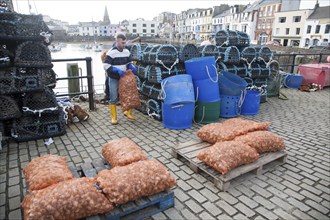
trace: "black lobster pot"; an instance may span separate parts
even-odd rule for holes
[[[236,31],[238,35],[238,45],[236,46],[242,47],[246,47],[250,45],[250,38],[248,34],[244,32],[238,31]]]
[[[262,79],[269,79],[271,72],[270,67],[263,63],[261,63],[259,64],[260,68],[260,74],[259,78]]]
[[[178,74],[176,67],[173,67],[170,71],[166,69],[160,65],[150,65],[147,69],[148,82],[153,83],[161,83],[162,80],[168,77],[173,76]]]
[[[148,82],[149,81],[143,81],[141,87],[141,93],[145,95],[149,98],[156,99],[156,100],[160,99],[161,89],[161,88],[160,84],[156,84]]]
[[[51,32],[46,24],[43,20],[43,15],[31,15],[3,12],[5,13],[0,13],[0,39],[4,40],[23,41],[43,41],[48,44],[50,41]]]
[[[150,63],[149,62],[149,58],[150,50],[154,47],[151,45],[147,45],[142,52],[141,59],[142,62],[146,64]]]
[[[32,115],[24,116],[20,118],[13,120],[12,129],[12,136],[15,140],[19,142],[24,141],[34,140],[51,137],[60,136],[66,133],[65,126],[64,112],[61,111],[55,114],[46,114],[39,117],[38,115]]]
[[[234,65],[235,70],[236,74],[237,75],[243,78],[247,77],[248,76],[247,73],[247,66],[243,63],[238,64]]]
[[[16,74],[16,68],[7,68],[2,70],[0,68],[0,94],[10,94],[19,93],[20,91],[17,84],[17,79],[15,78]]]
[[[219,46],[239,46],[239,34],[236,32],[238,31],[226,30],[221,30],[217,32],[215,36],[216,45]]]
[[[184,45],[179,45],[181,46],[177,48],[179,60],[180,62],[184,62],[192,58],[199,57],[200,55],[198,48],[193,44],[188,44]]]
[[[149,60],[148,60],[150,64],[156,64],[167,65],[168,68],[172,67],[169,65],[176,65],[174,64],[178,63],[178,52],[176,48],[172,45],[166,44],[164,45],[155,45],[149,52]]]
[[[132,58],[133,61],[142,61],[143,54],[143,50],[147,47],[147,44],[133,44],[130,49],[130,51]]]
[[[254,62],[250,65],[250,68],[248,68],[248,76],[254,80],[254,79],[258,79],[260,76],[261,71],[260,66],[258,63]]]
[[[149,99],[147,102],[147,112],[148,116],[159,121],[162,121],[162,102],[158,100],[153,99]]]
[[[22,43],[17,47],[15,59],[14,63],[16,67],[27,67],[46,68],[53,67],[53,65],[51,62],[51,57],[49,49],[45,44],[38,42],[31,41],[27,41],[23,43]]]
[[[144,63],[140,64],[137,64],[136,67],[137,70],[136,75],[142,79],[144,79],[144,80],[148,78],[148,71],[149,65]]]
[[[217,59],[218,58],[220,54],[218,49],[216,45],[210,44],[209,45],[199,46],[198,49],[201,57],[209,56],[213,56]]]
[[[42,114],[46,114],[50,113],[51,114],[58,113],[58,111],[62,111],[58,104],[54,93],[50,90],[46,90],[42,92],[40,92],[28,93],[23,99],[22,101],[24,114],[39,114],[40,111],[41,113]]]
[[[218,49],[220,56],[220,60],[225,63],[227,63],[236,64],[240,62],[240,53],[237,47],[235,46],[231,46],[227,47],[218,47]]]
[[[13,66],[14,56],[14,55],[10,50],[6,49],[6,46],[4,46],[0,45],[0,69],[4,68],[11,67]]]
[[[17,103],[12,97],[3,95],[0,95],[0,121],[17,118],[21,116],[22,115],[19,109],[19,107]]]
[[[253,61],[253,60],[257,58],[257,54],[256,50],[254,46],[249,46],[247,47],[246,47],[242,49],[240,54],[242,59],[247,61],[249,63]]]
[[[267,63],[271,60],[273,56],[273,52],[271,50],[268,46],[257,46],[256,48],[255,46],[256,52],[258,59],[260,59]]]

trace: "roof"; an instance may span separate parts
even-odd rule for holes
[[[229,10],[226,10],[223,12],[219,14],[214,17],[215,18],[223,17],[231,14],[231,9],[227,9]]]
[[[264,0],[256,0],[258,1],[255,1],[251,4],[246,6],[248,7],[243,11],[243,13],[248,12],[253,12],[251,11],[256,10],[259,8],[259,4]]]
[[[258,6],[260,7],[261,6],[275,4],[280,3],[283,1],[281,0],[263,0],[263,2],[262,0]]]
[[[307,20],[312,19],[329,19],[330,11],[330,4],[329,6],[321,7],[317,7],[310,15],[307,19]]]

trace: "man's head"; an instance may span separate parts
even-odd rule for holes
[[[120,33],[120,35],[119,33],[116,37],[116,45],[118,49],[123,50],[125,48],[126,42],[126,37],[125,35]]]

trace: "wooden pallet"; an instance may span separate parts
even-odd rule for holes
[[[222,191],[226,191],[229,187],[232,180],[247,173],[252,172],[257,175],[267,171],[275,166],[279,164],[285,163],[287,158],[287,153],[284,151],[280,151],[261,154],[259,159],[255,162],[250,164],[240,166],[223,175],[219,172],[198,159],[196,157],[200,152],[206,148],[211,146],[212,144],[205,142],[201,140],[191,140],[191,141],[184,143],[179,144],[178,146],[172,149],[172,155],[176,158],[185,158],[188,163],[190,168],[196,173],[203,172],[210,176],[213,180],[214,184]]]
[[[163,211],[169,208],[174,206],[174,193],[172,190],[168,190],[151,196],[141,198],[133,202],[129,202],[121,205],[117,207],[110,212],[104,215],[92,216],[85,219],[87,220],[105,220],[103,219],[112,220],[128,220],[132,219],[141,220]],[[104,169],[110,169],[111,167],[105,160],[101,159],[94,161],[90,163],[86,163],[76,167],[69,167],[75,177],[95,177],[97,173]]]

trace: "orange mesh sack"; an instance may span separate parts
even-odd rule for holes
[[[137,82],[132,70],[131,71],[130,69],[125,72],[124,76],[119,79],[119,85],[118,89],[121,106],[122,111],[125,111],[131,109],[140,107],[140,100],[138,91],[137,86]]]
[[[259,155],[255,149],[241,142],[235,141],[226,141],[224,142],[219,142],[204,150],[197,155],[197,158],[217,170],[223,174],[225,174],[231,170],[241,165],[250,163],[254,162],[259,159]]]
[[[119,166],[124,166],[137,161],[141,160],[145,160],[148,158],[146,154],[142,151],[140,147],[136,145],[133,141],[126,137],[124,137],[124,138],[112,140],[105,144],[102,149],[102,154],[103,156],[108,162],[112,167]]]
[[[102,193],[97,190],[95,186],[95,179],[83,177],[83,178],[68,180],[46,188],[41,190],[36,190],[25,196],[21,205],[24,210],[24,220],[58,219],[77,219],[89,216],[106,213],[112,210],[113,206]]]
[[[228,119],[223,122],[207,124],[200,128],[197,132],[197,136],[202,139],[202,140],[213,144],[217,142],[233,140],[236,136],[242,135],[252,131],[263,130],[268,130],[270,126],[270,122],[256,122],[239,118],[234,118],[232,119]]]
[[[133,201],[143,196],[147,196],[155,194],[163,191],[176,185],[176,179],[169,173],[164,165],[159,162],[155,160],[145,160],[133,163],[126,166],[116,167],[110,170],[102,170],[96,177],[98,185],[99,185],[109,200],[111,202],[118,205],[123,204],[130,201]]]
[[[237,136],[234,140],[236,140],[244,143],[256,149],[258,153],[273,152],[285,149],[285,145],[283,139],[279,136],[269,131],[254,131],[241,136]]]
[[[26,177],[26,181],[30,191],[42,189],[51,185],[56,184],[61,181],[68,180],[74,178],[66,163],[66,158],[55,155],[45,155],[40,157],[32,159],[23,170],[23,172]]]

